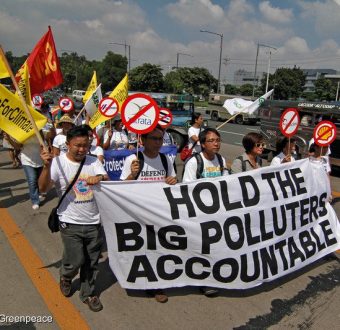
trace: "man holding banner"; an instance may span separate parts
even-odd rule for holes
[[[123,180],[136,180],[145,182],[164,181],[170,185],[174,185],[177,183],[176,174],[171,160],[165,155],[159,152],[163,143],[164,130],[158,125],[153,131],[142,135],[141,139],[144,146],[144,151],[138,153],[137,160],[134,154],[126,158],[120,179]],[[155,297],[157,302],[164,303],[168,301],[167,295],[161,290],[147,290],[147,293]],[[158,219],[149,220],[152,222]]]

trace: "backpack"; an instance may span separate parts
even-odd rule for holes
[[[135,180],[137,180],[143,168],[144,164],[144,155],[142,152],[138,152],[137,155],[139,162],[140,168],[139,166],[139,171],[137,174],[135,178]],[[166,173],[165,175],[167,178],[168,174],[168,164],[166,155],[162,153],[159,153],[163,167],[164,167]]]
[[[246,160],[244,160],[242,156],[240,156],[235,159],[239,159],[241,161],[242,171],[243,172],[247,171],[246,170]],[[262,166],[262,158],[258,157],[257,156],[256,160],[259,164],[261,168]]]
[[[202,157],[200,153],[194,153],[185,163],[183,170],[183,174],[184,174],[185,166],[187,162],[190,159],[194,157],[195,158],[196,158],[197,163],[196,178],[198,179],[202,178],[202,175],[204,167],[204,163]],[[224,169],[223,163],[223,160],[221,155],[217,153],[216,155],[219,163],[221,174],[222,177]],[[183,175],[182,176],[183,178]]]

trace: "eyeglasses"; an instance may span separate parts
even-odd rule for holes
[[[257,143],[254,145],[258,148],[262,147],[263,148],[267,147],[266,146],[266,144],[264,143]]]
[[[154,141],[163,141],[163,137],[148,136],[147,138]]]
[[[221,139],[217,138],[219,139],[211,139],[204,141],[207,143],[216,143],[214,142],[218,143],[221,143]]]

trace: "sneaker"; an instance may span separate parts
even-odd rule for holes
[[[87,298],[82,302],[88,305],[90,310],[94,312],[98,312],[102,310],[103,309],[103,305],[102,305],[98,296],[91,296]]]
[[[43,193],[39,194],[39,201],[42,202],[46,199],[46,193]]]
[[[168,297],[162,290],[158,289],[154,290],[147,290],[147,292],[149,295],[154,297],[157,302],[162,303],[166,303],[168,301]]]
[[[207,297],[211,297],[216,296],[219,292],[219,290],[211,287],[201,287],[200,289],[203,294]]]
[[[60,278],[60,290],[62,294],[66,297],[70,297],[71,296],[72,280],[66,278],[62,276]]]
[[[39,205],[37,204],[33,204],[32,207],[33,210],[38,210],[39,209]]]

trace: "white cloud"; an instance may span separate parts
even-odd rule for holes
[[[218,5],[214,5],[211,0],[179,0],[178,2],[169,4],[165,7],[169,15],[169,16],[175,19],[184,24],[194,26],[198,26],[210,24],[212,21],[217,23],[222,20],[224,16],[224,12],[222,8]]]
[[[276,23],[288,23],[292,21],[293,17],[293,13],[291,9],[281,9],[276,7],[272,7],[269,1],[264,1],[259,4],[259,9],[260,11],[267,20]]]

